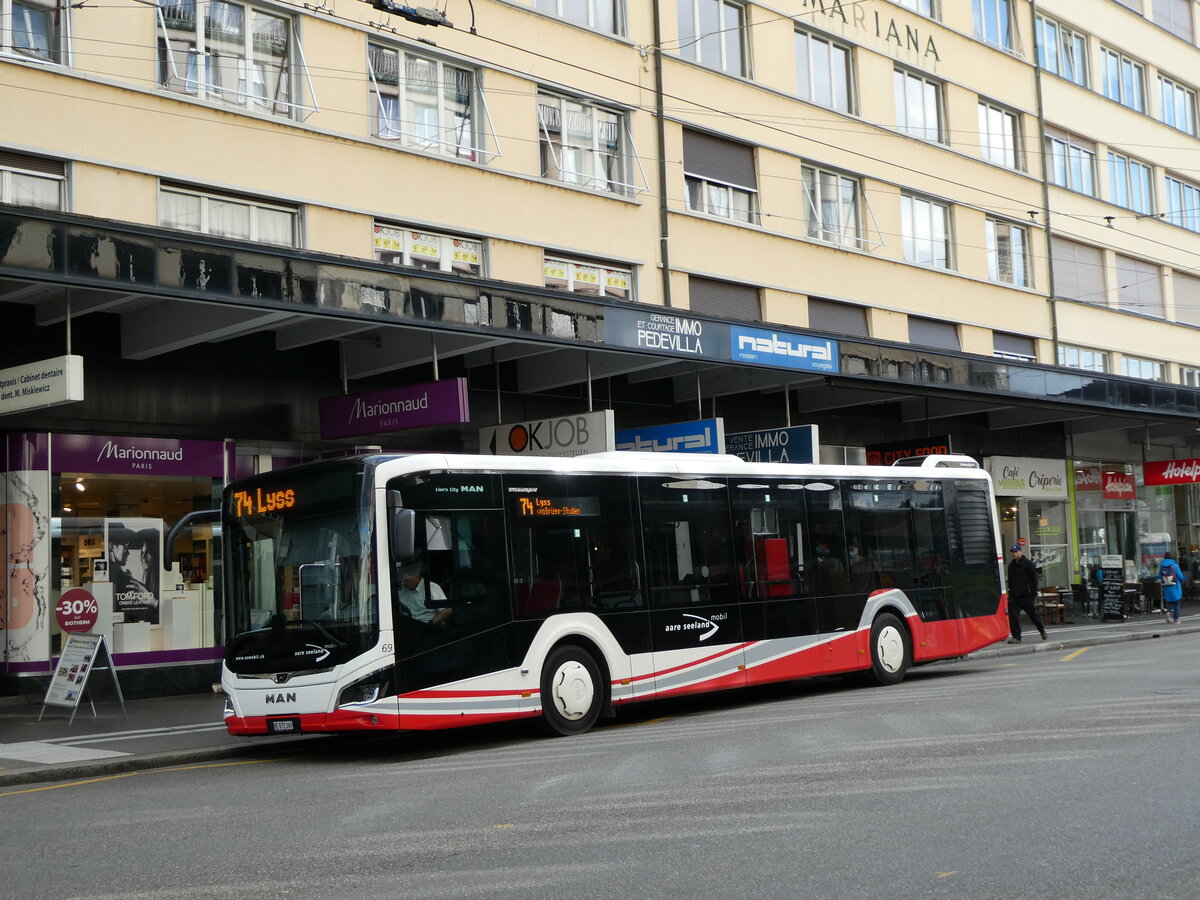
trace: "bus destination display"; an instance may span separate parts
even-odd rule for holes
[[[587,516],[600,516],[599,497],[545,497],[534,495],[523,495],[516,498],[516,513],[520,518],[539,517],[554,517],[569,518]]]
[[[234,491],[231,495],[234,505],[233,515],[237,518],[291,509],[296,505],[297,493],[294,489],[264,490],[260,488],[252,491],[242,490]]]

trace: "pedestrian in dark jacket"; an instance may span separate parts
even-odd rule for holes
[[[1011,636],[1007,643],[1013,644],[1020,643],[1022,633],[1019,618],[1020,613],[1023,609],[1039,631],[1042,640],[1047,640],[1047,634],[1042,620],[1036,609],[1035,602],[1038,586],[1038,577],[1036,567],[1023,553],[1023,548],[1019,545],[1012,545],[1011,556],[1007,571],[1008,607]]]

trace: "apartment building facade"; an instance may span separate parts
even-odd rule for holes
[[[942,447],[978,456],[996,476],[1007,541],[1027,541],[1049,584],[1085,583],[1104,556],[1118,556],[1134,582],[1164,550],[1200,544],[1200,433],[1200,181],[1196,105],[1197,11],[1192,0],[776,0],[447,0],[436,10],[394,3],[195,0],[81,4],[0,0],[0,323],[13,340],[0,363],[15,396],[0,399],[6,442],[5,691],[43,677],[62,640],[54,608],[68,589],[97,591],[118,662],[181,689],[208,675],[220,652],[219,557],[210,531],[187,532],[169,569],[156,557],[164,532],[187,512],[213,505],[231,476],[363,447],[490,452],[481,430],[610,410],[617,429],[716,420],[729,433],[816,424],[822,459],[856,462]],[[348,398],[426,414],[337,424],[329,420]],[[119,569],[139,583],[132,595],[114,584]]]

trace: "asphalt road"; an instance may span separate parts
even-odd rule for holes
[[[1195,664],[1200,636],[1141,641],[929,667],[890,689],[827,681],[646,706],[580,738],[536,739],[521,727],[385,739],[332,739],[275,760],[220,762],[0,791],[0,872],[5,896],[14,898],[445,897],[717,897],[1194,898],[1200,895],[1200,860],[1195,852],[1200,684]]]

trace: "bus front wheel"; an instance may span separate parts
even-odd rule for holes
[[[901,620],[891,613],[883,613],[873,621],[870,638],[872,669],[871,674],[875,682],[881,685],[893,685],[903,680],[911,663],[911,642],[906,628]]]
[[[541,683],[542,723],[545,730],[552,735],[572,735],[584,733],[591,728],[599,716],[604,700],[604,688],[599,666],[589,652],[577,646],[565,645],[555,649],[548,657],[543,668]]]

